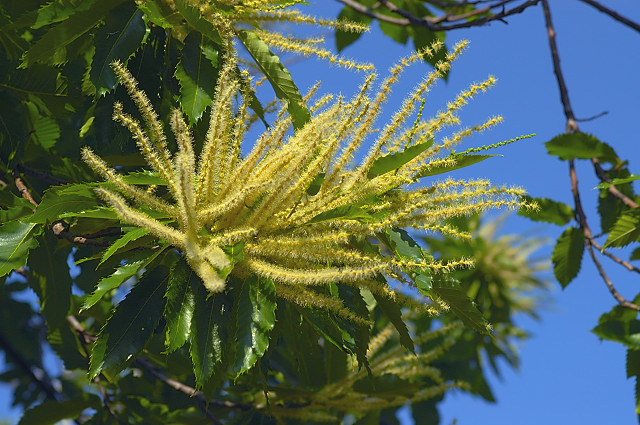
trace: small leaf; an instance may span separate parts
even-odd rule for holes
[[[546,222],[561,225],[566,225],[574,216],[573,208],[563,203],[544,198],[532,198],[528,196],[522,196],[521,200],[528,203],[536,203],[540,209],[535,210],[528,208],[522,208],[518,211],[518,215],[528,218],[535,221]]]
[[[615,185],[619,185],[624,184],[640,179],[640,175],[632,174],[630,176],[623,178],[615,178],[613,179],[609,182],[603,182],[596,186],[595,189],[608,189],[610,186]]]
[[[116,60],[120,60],[125,67],[128,60],[144,42],[148,33],[143,17],[143,12],[131,4],[126,3],[110,12],[105,21],[105,25],[99,28],[95,35],[95,52],[89,73],[89,77],[96,89],[97,96],[101,96],[113,89],[118,84],[118,79],[110,65]]]
[[[400,259],[407,259],[418,262],[430,261],[434,259],[423,250],[404,229],[391,229],[387,231],[387,239],[383,239],[391,251]],[[429,269],[425,268],[415,268],[407,271],[409,275],[414,282],[421,293],[428,296],[428,292],[431,288],[431,274]]]
[[[555,137],[551,140],[545,143],[547,150],[550,155],[558,156],[561,160],[578,159],[586,159],[597,158],[615,163],[617,159],[617,156],[611,147],[597,139],[596,137],[583,133],[571,133],[569,134],[562,134]]]
[[[97,208],[98,204],[96,197],[92,189],[95,185],[80,184],[76,185],[71,185],[54,187],[46,190],[42,200],[29,220],[35,223],[43,223],[52,222],[58,219],[60,215],[72,212],[80,212]]]
[[[46,401],[25,411],[18,425],[53,425],[65,419],[75,419],[79,417],[83,411],[90,408],[95,409],[99,408],[102,404],[100,398],[93,394],[84,393],[80,397],[69,400],[59,402],[53,401]]]
[[[439,274],[434,276],[431,291],[447,303],[458,318],[460,318],[464,324],[482,334],[489,334],[488,325],[482,314],[477,308],[473,302],[467,295],[465,291],[459,283],[448,274]]]
[[[631,378],[631,377],[640,375],[640,350],[628,349],[626,359],[626,368],[627,378]]]
[[[121,237],[111,244],[107,250],[104,253],[98,265],[99,266],[106,261],[121,248],[125,247],[129,242],[134,241],[148,234],[147,230],[143,228],[135,228],[132,230],[128,231]]]
[[[263,356],[269,345],[269,335],[275,324],[276,297],[274,284],[271,280],[252,276],[239,282],[237,298],[238,309],[236,323],[236,352],[234,370],[236,377],[250,369],[259,358]]]
[[[67,49],[74,42],[98,24],[105,16],[108,12],[125,1],[123,0],[99,0],[87,10],[74,14],[70,17],[46,32],[23,56],[20,68],[26,68],[34,63],[39,62],[56,65],[64,63],[68,60]]]
[[[143,348],[148,340],[152,335],[162,315],[163,309],[163,298],[169,276],[166,267],[160,266],[144,274],[124,300],[117,305],[113,313],[99,333],[97,341],[94,343],[91,355],[89,375],[93,378],[104,370],[113,374],[119,372],[129,360]]]
[[[217,68],[218,50],[200,32],[192,31],[184,40],[185,45],[181,53],[181,59],[176,68],[175,75],[179,82],[181,98],[180,103],[182,111],[186,114],[192,124],[196,123],[200,118],[207,107],[212,103],[215,93],[215,88],[218,72]]]
[[[279,57],[270,51],[268,45],[257,36],[254,32],[242,29],[238,31],[238,36],[258,66],[270,82],[278,98],[288,100],[288,110],[292,120],[293,125],[296,130],[302,128],[310,119],[310,114],[308,110],[305,106],[302,98],[289,72],[280,61]]]
[[[114,273],[100,280],[94,291],[84,300],[81,311],[89,309],[94,305],[108,292],[118,287],[124,282],[138,273],[138,271],[150,264],[164,249],[157,249],[153,251],[148,250],[141,251],[132,256],[127,263],[117,268]]]
[[[617,247],[622,247],[627,245],[632,242],[637,241],[640,236],[640,210],[633,209],[627,211],[619,216],[612,228],[610,230],[608,238],[603,247],[603,249],[610,246]]]
[[[397,169],[406,164],[429,148],[433,143],[433,138],[427,141],[408,147],[402,151],[389,154],[376,158],[373,162],[368,172],[368,178],[371,179],[378,176]]]
[[[375,297],[377,304],[383,313],[390,321],[399,333],[401,346],[402,345],[413,353],[415,353],[414,343],[410,335],[406,325],[402,319],[402,315],[400,305],[393,300],[391,300],[384,296],[373,293],[374,298]]]
[[[451,161],[440,165],[432,166],[419,173],[417,176],[418,178],[423,177],[437,175],[445,173],[472,165],[485,160],[489,158],[498,156],[500,155],[478,154],[463,154],[459,155],[454,155],[444,158]]]
[[[41,231],[37,228],[35,223],[26,223],[19,221],[15,221],[4,224],[0,226],[0,276],[4,276],[12,271],[26,265],[29,250],[39,246],[34,236]]]
[[[169,281],[168,289],[165,295],[166,301],[165,310],[164,314],[167,322],[167,330],[165,344],[167,353],[170,353],[183,346],[189,338],[195,303],[195,295],[194,288],[201,284],[199,279],[183,258],[174,267],[171,271]]]
[[[584,248],[584,237],[582,232],[579,228],[569,227],[562,234],[558,239],[554,248],[552,256],[552,261],[554,265],[554,275],[564,289],[576,276],[580,269]]]

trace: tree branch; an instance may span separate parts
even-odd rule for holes
[[[352,8],[358,12],[379,20],[402,26],[409,26],[424,27],[434,32],[447,31],[451,30],[485,25],[490,22],[498,20],[504,22],[504,18],[512,15],[521,13],[529,7],[537,4],[542,0],[529,0],[518,6],[511,9],[505,9],[504,5],[513,0],[507,0],[499,1],[492,5],[466,13],[455,15],[447,13],[438,17],[417,17],[409,12],[396,6],[395,4],[388,0],[380,0],[379,3],[395,14],[401,16],[401,18],[396,18],[375,12],[372,8],[363,5],[354,0],[336,0]],[[468,21],[466,20],[474,16],[486,13],[498,7],[502,7],[501,11],[491,14],[488,16]],[[445,9],[459,6],[458,4],[450,5],[441,4],[440,8]],[[458,22],[458,21],[466,21],[457,24],[446,25],[445,23]]]
[[[621,306],[638,311],[640,311],[640,307],[635,304],[628,301],[618,292],[596,256],[593,248],[595,242],[591,231],[588,225],[585,213],[582,205],[578,188],[578,182],[574,160],[570,158],[569,162],[569,171],[571,183],[571,190],[574,200],[576,218],[582,231],[588,251],[602,279],[612,295],[618,302]],[[542,4],[548,36],[554,70],[560,93],[565,115],[567,121],[566,128],[566,133],[578,132],[580,131],[575,120],[575,117],[570,102],[567,88],[560,65],[560,60],[555,39],[555,31],[553,26],[549,7],[548,0],[542,0]],[[623,261],[609,253],[608,256],[613,259],[616,258],[621,265]]]
[[[638,32],[640,32],[640,24],[637,23],[623,16],[595,1],[591,0],[579,0],[612,17],[615,20],[625,25]]]
[[[22,197],[26,199],[30,202],[37,208],[38,204],[34,199],[30,193],[26,185],[22,179],[18,170],[14,170],[12,174],[14,181],[19,192]]]
[[[608,188],[608,191],[614,196],[618,198],[626,205],[630,208],[634,208],[639,207],[637,203],[625,195],[616,188],[612,183]],[[610,183],[613,181],[607,177],[599,162],[598,158],[592,158],[591,161],[594,167],[595,172],[598,177],[602,182]]]

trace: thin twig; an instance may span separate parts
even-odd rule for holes
[[[637,208],[638,204],[618,190],[612,183],[608,188],[608,191],[614,196],[620,199],[624,204],[630,208]],[[598,177],[602,182],[611,183],[612,181],[605,173],[600,164],[598,158],[592,158],[591,161],[594,167],[595,172]]]
[[[511,9],[507,9],[503,8],[500,12],[493,13],[488,16],[468,21],[465,20],[475,15],[489,12],[493,8],[500,7],[512,0],[501,1],[493,5],[467,13],[456,15],[451,15],[447,13],[438,17],[417,17],[409,12],[398,7],[389,0],[380,0],[379,3],[383,5],[393,12],[401,16],[403,18],[397,18],[381,14],[376,12],[371,8],[363,5],[354,0],[336,0],[352,8],[358,12],[376,19],[382,21],[402,26],[411,26],[424,27],[434,32],[444,31],[485,25],[492,21],[500,21],[504,22],[504,18],[515,14],[519,14],[529,7],[537,4],[542,0],[530,0],[518,6]],[[466,21],[454,24],[446,25],[449,22]]]
[[[588,225],[585,212],[582,205],[578,188],[578,182],[574,160],[568,160],[571,185],[571,190],[574,200],[576,218],[579,224],[583,234],[586,246],[595,265],[599,273],[610,292],[621,306],[638,311],[640,311],[640,307],[633,303],[627,300],[618,292],[593,251],[595,241]],[[554,70],[560,93],[565,115],[567,121],[566,128],[566,133],[578,132],[580,131],[576,123],[574,114],[570,102],[567,88],[560,65],[560,60],[555,37],[555,31],[553,26],[549,7],[548,0],[542,0],[542,4],[548,36]]]
[[[626,268],[627,270],[635,272],[640,274],[640,268],[634,266],[628,262],[616,256],[610,252],[602,248],[602,246],[593,238],[591,238],[590,242],[592,246],[599,251],[604,255],[610,258],[610,259]]]
[[[26,199],[30,202],[37,207],[38,203],[34,200],[22,178],[17,170],[14,170],[12,174],[14,181],[19,192],[22,197]]]
[[[65,239],[71,243],[92,246],[105,247],[110,245],[110,242],[98,241],[94,240],[89,236],[84,236],[74,235],[70,233],[67,225],[63,221],[58,221],[53,224],[51,228],[53,232],[56,237]]]
[[[637,23],[623,16],[593,0],[579,0],[591,6],[608,15],[617,21],[633,29],[638,32],[640,32],[640,24]]]
[[[37,170],[31,168],[21,164],[18,164],[16,168],[20,172],[29,175],[53,185],[59,185],[68,184],[69,182],[63,179],[57,178],[47,173]]]

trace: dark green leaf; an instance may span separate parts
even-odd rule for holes
[[[593,136],[583,133],[572,133],[568,134],[562,134],[545,143],[547,150],[550,155],[558,156],[561,160],[578,159],[586,159],[597,158],[615,163],[617,158],[616,154],[610,147]]]
[[[278,98],[288,100],[289,104],[288,108],[292,121],[295,130],[302,128],[310,120],[310,114],[308,110],[305,106],[302,98],[289,72],[280,61],[278,56],[272,53],[269,49],[268,45],[257,36],[254,32],[247,30],[238,30],[238,36],[258,66],[270,82]]]
[[[108,12],[125,1],[123,0],[97,0],[89,9],[75,14],[70,17],[48,31],[23,55],[21,68],[25,68],[37,62],[46,63],[56,65],[64,63],[68,60],[67,48],[74,42],[98,24],[105,16]]]
[[[433,143],[433,138],[425,142],[414,145],[407,148],[402,151],[388,154],[377,158],[374,160],[368,172],[368,178],[370,179],[394,170],[398,169],[428,149]]]
[[[500,155],[476,154],[461,154],[447,157],[444,159],[451,160],[439,165],[431,166],[418,174],[417,177],[423,177],[436,175],[445,173],[472,165],[492,157],[498,156]]]
[[[392,23],[380,20],[378,20],[379,26],[382,32],[387,36],[398,43],[402,45],[406,45],[409,37],[409,30],[404,26],[399,25]]]
[[[168,271],[165,266],[159,266],[145,273],[124,300],[117,305],[113,313],[99,333],[98,338],[92,348],[89,374],[92,379],[103,370],[113,374],[119,372],[129,360],[143,348],[153,333],[162,315],[163,309],[163,298],[169,276]]]
[[[626,357],[626,368],[627,378],[631,378],[631,377],[640,375],[640,350],[628,349]]]
[[[40,108],[33,102],[26,102],[25,105],[27,110],[30,123],[31,132],[31,136],[34,142],[40,146],[45,150],[50,150],[56,143],[61,133],[58,123],[43,110],[44,108]]]
[[[383,313],[395,327],[399,334],[401,344],[406,348],[415,354],[414,344],[406,325],[402,318],[400,306],[397,302],[386,297],[374,293],[373,295],[375,298],[378,306]]]
[[[449,275],[441,273],[433,276],[433,280],[431,292],[435,294],[447,303],[458,318],[460,318],[464,324],[480,333],[485,334],[489,333],[487,323],[482,314],[477,308],[471,299],[467,296],[465,291],[458,282]]]
[[[552,223],[559,225],[566,225],[574,216],[573,208],[563,203],[544,198],[532,198],[528,196],[524,196],[520,198],[527,203],[536,203],[540,207],[536,210],[528,208],[522,208],[518,211],[518,215],[526,217],[532,220],[537,221]]]
[[[79,212],[95,209],[99,206],[91,185],[78,184],[80,185],[71,185],[54,187],[45,191],[44,195],[42,200],[29,220],[35,223],[45,223],[55,221],[64,213]]]
[[[579,228],[569,227],[562,234],[558,239],[554,248],[552,256],[552,260],[554,265],[554,275],[564,289],[576,276],[580,269],[584,248],[584,237],[582,232]]]
[[[236,377],[250,369],[259,358],[263,356],[269,345],[269,335],[275,324],[276,297],[274,284],[271,280],[252,276],[239,282],[237,298],[238,308],[236,322],[236,352],[234,370]]]
[[[636,209],[631,209],[619,216],[612,228],[611,228],[606,242],[603,247],[603,249],[610,246],[617,247],[622,247],[627,245],[632,242],[637,241],[640,236],[640,210]]]
[[[364,25],[368,25],[372,22],[372,17],[356,11],[353,8],[346,6],[340,12],[338,16],[338,20],[343,20]],[[339,52],[360,38],[363,33],[357,32],[336,30],[335,38],[336,42],[336,47]]]
[[[50,401],[46,401],[25,411],[18,425],[53,425],[65,419],[75,419],[79,417],[84,410],[91,408],[96,409],[101,406],[101,401],[98,396],[91,394],[83,394],[82,396],[69,400],[60,402]]]
[[[34,237],[40,230],[35,223],[26,223],[19,221],[15,221],[4,224],[0,226],[0,276],[4,276],[12,271],[25,265],[27,261],[29,250],[38,246],[38,243]]]
[[[35,207],[25,198],[16,196],[8,190],[0,190],[0,223],[6,223],[23,217],[32,214]]]
[[[393,253],[400,259],[407,259],[418,262],[430,261],[434,259],[422,249],[404,229],[391,229],[386,232],[388,238],[385,242]],[[431,288],[431,274],[429,269],[425,268],[420,269],[416,268],[406,271],[416,284],[419,291],[426,295]]]
[[[210,294],[200,282],[195,282],[195,304],[191,327],[190,351],[197,387],[201,388],[214,372],[215,365],[222,361],[224,334],[226,330],[225,315],[230,309],[225,303],[224,294],[216,294],[207,299]]]
[[[213,101],[217,76],[218,49],[199,32],[193,31],[184,40],[185,45],[181,54],[181,59],[176,69],[175,75],[181,85],[181,98],[180,102],[182,111],[186,114],[192,124],[196,123],[206,109]]]
[[[630,256],[630,260],[640,260],[640,248],[635,248]]]
[[[152,262],[164,249],[157,249],[155,250],[144,250],[137,253],[131,257],[127,263],[117,268],[115,272],[109,276],[101,279],[94,291],[86,299],[83,303],[81,310],[86,310],[94,305],[108,292],[118,287],[124,282],[135,275],[143,268]]]
[[[148,234],[147,230],[143,228],[135,228],[128,231],[121,237],[111,244],[107,250],[104,253],[98,265],[99,266],[110,258],[114,254],[120,249],[126,246],[129,242],[134,241]]]
[[[90,70],[89,77],[96,89],[96,93],[99,97],[115,88],[118,81],[117,77],[111,67],[111,63],[118,59],[125,67],[128,60],[144,42],[148,32],[146,25],[143,19],[143,12],[135,8],[133,4],[126,3],[111,11],[105,20],[105,24],[96,33],[94,42],[96,47]]]
[[[615,185],[619,185],[624,184],[640,179],[640,175],[632,174],[628,177],[624,178],[615,178],[613,179],[609,182],[603,182],[596,186],[596,189],[608,189],[610,186]]]
[[[166,301],[165,310],[164,314],[167,322],[167,330],[165,343],[167,352],[170,353],[183,346],[189,338],[195,303],[195,294],[194,289],[202,283],[183,258],[171,270],[168,289],[165,295]]]
[[[419,386],[392,374],[384,374],[379,376],[367,376],[357,381],[353,384],[353,389],[358,392],[372,396],[390,399],[403,395],[409,397],[419,390]]]

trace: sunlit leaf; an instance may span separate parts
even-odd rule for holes
[[[489,158],[498,156],[500,155],[478,154],[461,154],[447,157],[444,159],[451,160],[439,165],[432,166],[419,173],[417,177],[423,177],[436,175],[445,173],[470,166],[477,163],[485,160]]]
[[[27,223],[19,221],[13,221],[0,226],[0,276],[4,276],[12,271],[21,267],[26,264],[29,251],[39,245],[34,237],[40,230],[35,223]]]
[[[299,129],[303,127],[310,119],[310,114],[308,110],[304,105],[302,97],[289,72],[280,61],[278,56],[272,53],[269,49],[268,45],[258,37],[256,33],[248,30],[239,30],[238,36],[260,69],[270,82],[278,98],[288,100],[289,104],[288,110],[291,116],[294,128]]]
[[[485,334],[489,334],[487,323],[482,314],[477,308],[472,300],[467,295],[465,291],[457,281],[447,274],[433,275],[433,281],[431,291],[447,303],[456,316],[461,319],[464,324],[480,333]]]
[[[80,212],[94,209],[98,206],[98,202],[92,189],[95,185],[80,184],[55,187],[49,189],[45,192],[42,200],[29,220],[35,223],[45,223],[57,220],[61,214],[73,212]]]
[[[617,156],[611,147],[597,139],[596,137],[583,133],[565,133],[557,136],[545,143],[547,150],[550,155],[558,156],[561,160],[578,159],[586,159],[597,158],[615,163],[617,159]]]
[[[391,171],[398,169],[422,153],[433,144],[433,139],[429,139],[428,141],[411,146],[399,152],[392,153],[379,157],[374,160],[368,173],[368,178],[373,178]]]
[[[180,259],[176,264],[171,271],[167,291],[165,295],[166,301],[164,316],[167,322],[167,328],[165,341],[166,351],[170,353],[183,346],[189,338],[191,325],[195,306],[195,293],[194,289],[201,285],[201,281],[195,273],[188,265],[184,259]]]
[[[640,237],[640,212],[636,209],[632,209],[620,215],[613,226],[610,230],[607,240],[603,247],[606,248],[610,246],[617,247],[622,247],[627,245],[632,242],[637,241]]]
[[[270,333],[275,324],[275,315],[276,303],[275,288],[273,282],[267,279],[252,276],[239,282],[237,298],[238,309],[236,317],[236,337],[234,373],[238,376],[252,367],[258,359],[262,357],[269,345]]]
[[[181,98],[180,103],[182,111],[186,114],[192,124],[198,121],[207,107],[212,103],[214,96],[218,70],[217,69],[218,52],[214,45],[199,32],[193,31],[184,40],[185,45],[181,53],[181,58],[176,69],[175,75],[181,85]]]

